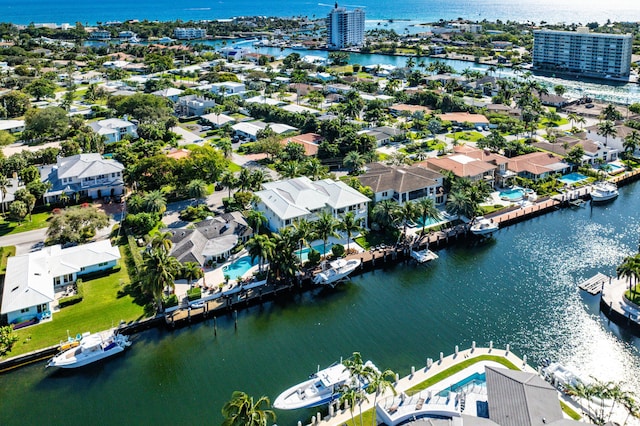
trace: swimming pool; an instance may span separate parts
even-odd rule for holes
[[[524,198],[525,192],[523,189],[519,188],[513,188],[515,189],[511,189],[499,192],[500,199],[504,200],[505,201],[510,201],[514,202],[516,201],[520,201]]]
[[[474,389],[479,391],[479,388],[486,388],[486,373],[479,373],[477,372],[463,379],[438,393],[439,396],[448,396],[448,392],[457,392],[472,393]]]
[[[609,167],[608,168],[607,170],[610,175],[612,175],[620,173],[624,171],[625,169],[625,167],[618,164],[613,163],[609,163],[605,165]]]
[[[223,267],[223,271],[224,275],[229,277],[230,280],[236,280],[241,277],[254,266],[258,265],[260,259],[256,258],[252,261],[251,256],[244,256],[237,259],[230,264]]]
[[[558,180],[563,183],[568,184],[574,184],[582,181],[587,179],[587,176],[580,174],[582,173],[572,172],[572,173],[565,175],[559,179]]]
[[[437,224],[441,222],[443,219],[439,219],[427,218],[425,223],[423,223],[422,218],[418,218],[415,222],[417,227],[421,228],[425,227],[429,227]]]
[[[319,252],[323,257],[326,253],[330,253],[332,248],[334,244],[332,243],[327,243],[326,252],[324,250],[324,244],[318,244],[310,247],[306,247],[301,250],[296,250],[296,254],[302,262],[308,261],[308,255],[311,249],[311,248]]]

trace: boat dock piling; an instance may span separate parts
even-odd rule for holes
[[[611,281],[610,277],[606,275],[601,273],[597,273],[597,274],[579,284],[579,288],[587,292],[592,295],[596,295],[600,293],[603,289],[605,283]]]

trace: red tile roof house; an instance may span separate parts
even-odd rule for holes
[[[314,133],[299,134],[301,135],[291,136],[283,139],[279,142],[284,146],[290,143],[296,143],[302,145],[304,148],[306,156],[316,156],[318,152],[319,145],[324,139],[321,135]]]
[[[454,147],[453,149],[455,154],[462,154],[480,161],[495,165],[497,168],[495,177],[496,179],[495,184],[502,187],[507,186],[507,180],[515,175],[513,172],[509,170],[507,166],[509,161],[507,157],[490,151],[481,149],[466,144]]]
[[[440,114],[439,117],[442,121],[448,121],[455,125],[462,125],[465,123],[471,123],[474,127],[481,126],[489,126],[489,121],[484,115],[480,114],[473,114],[466,112],[455,112],[451,113]]]
[[[468,178],[473,182],[483,180],[493,187],[495,183],[495,176],[498,166],[469,156],[465,154],[454,154],[445,157],[428,159],[416,164],[419,166],[442,173],[443,170],[452,172],[455,176]]]
[[[565,163],[561,157],[550,153],[542,152],[534,152],[509,159],[508,168],[519,176],[525,178],[536,180],[544,178],[554,173],[564,173],[570,169],[569,164]]]

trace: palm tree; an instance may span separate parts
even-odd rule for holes
[[[143,200],[143,207],[145,211],[152,213],[157,213],[162,214],[166,209],[166,200],[164,194],[159,190],[155,190],[149,192],[144,195]]]
[[[172,238],[173,234],[169,231],[163,233],[161,232],[156,233],[152,238],[150,242],[150,249],[156,249],[163,250],[167,253],[171,253],[170,252],[173,246]]]
[[[229,192],[229,197],[227,198],[231,198],[231,190],[237,188],[238,184],[238,180],[233,172],[227,171],[225,171],[221,177],[220,181],[221,185],[227,188]]]
[[[629,285],[629,292],[634,291],[635,285],[640,277],[640,254],[635,255],[626,257],[620,265],[616,269],[616,273],[618,278],[627,278]]]
[[[625,152],[629,157],[633,157],[633,155],[637,148],[640,147],[640,133],[636,130],[632,130],[625,138],[623,143],[623,147]],[[0,189],[2,188],[0,185]]]
[[[247,249],[252,260],[259,258],[259,272],[262,272],[263,267],[265,260],[272,258],[275,248],[275,243],[267,235],[255,234],[247,241],[245,246]]]
[[[156,302],[156,306],[161,313],[162,309],[162,296],[165,288],[174,288],[175,275],[180,271],[180,264],[175,257],[170,257],[165,250],[153,249],[143,254],[143,269],[141,275],[141,282],[143,291],[153,296]]]
[[[380,394],[384,394],[386,389],[390,389],[394,396],[398,394],[394,386],[395,374],[392,370],[388,369],[382,372],[374,370],[372,372],[367,390],[374,393],[374,399],[373,406],[376,408],[377,398]],[[374,411],[374,415],[372,421],[372,426],[376,426],[377,425],[375,408]]]
[[[225,418],[222,426],[267,426],[270,418],[274,423],[277,417],[272,410],[268,409],[270,406],[270,401],[268,397],[262,396],[258,401],[254,403],[254,399],[243,392],[237,391],[233,391],[231,400],[226,403],[222,409],[222,413]]]
[[[456,215],[458,219],[462,216],[465,216],[470,219],[473,219],[477,210],[477,205],[474,203],[466,192],[458,190],[456,190],[449,193],[446,205],[446,210],[448,213]]]
[[[570,113],[566,116],[569,121],[573,129],[574,126],[574,123],[577,123],[578,119],[578,115],[575,113]]]
[[[621,119],[622,117],[621,113],[617,110],[613,104],[608,104],[602,111],[602,112],[600,117],[606,121],[614,121]]]
[[[640,405],[636,401],[631,394],[625,393],[623,396],[621,401],[627,412],[627,417],[626,417],[624,425],[626,425],[629,417],[640,418]]]
[[[349,251],[350,241],[354,233],[361,232],[360,220],[356,216],[354,212],[348,212],[342,219],[338,226],[340,230],[344,231],[347,235],[347,254]]]
[[[299,243],[297,230],[292,227],[286,227],[279,230],[279,233],[273,234],[272,239],[275,245],[270,263],[270,271],[274,273],[276,280],[283,280],[290,281],[295,277],[299,270],[300,258],[295,254]]]
[[[362,389],[358,389],[343,385],[338,392],[340,392],[339,400],[341,404],[348,404],[351,416],[353,426],[356,426],[354,415],[355,405],[359,403],[364,395]],[[361,423],[362,425],[362,417],[360,414]]]
[[[207,186],[205,182],[201,179],[194,179],[189,182],[186,187],[189,197],[193,198],[197,200],[203,200],[207,195]]]
[[[5,211],[5,202],[8,191],[8,187],[10,186],[10,182],[8,178],[3,174],[0,173],[0,192],[2,195],[2,199],[0,203],[2,206],[2,212],[4,215]]]
[[[320,213],[317,221],[314,222],[314,228],[316,233],[319,238],[323,240],[323,255],[326,255],[326,247],[329,237],[338,237],[336,230],[338,223],[337,219],[330,213],[326,211]]]
[[[598,129],[597,134],[603,136],[605,139],[605,146],[607,146],[607,141],[609,136],[614,136],[618,133],[614,122],[606,120],[598,123]]]
[[[585,123],[586,125],[586,121],[585,117],[582,116],[578,116],[577,120],[576,118],[576,123],[580,124],[581,125],[581,129],[583,129],[584,125]]]
[[[418,212],[417,211],[415,203],[411,201],[407,201],[399,206],[397,213],[400,220],[401,220],[403,227],[403,234],[406,239],[407,233],[407,229],[410,223],[414,221],[417,217]]]
[[[251,172],[251,179],[250,177],[251,184],[251,188],[253,191],[257,191],[261,189],[263,183],[269,181],[269,176],[261,169],[256,169]]]
[[[304,167],[305,174],[312,180],[318,180],[322,178],[327,175],[327,168],[316,158],[310,158],[305,162]]]
[[[435,204],[432,198],[424,197],[416,201],[416,207],[417,213],[421,219],[423,225],[422,230],[422,234],[425,234],[426,224],[428,219],[435,221],[439,221],[441,218],[441,214],[439,210],[435,207]]]
[[[241,191],[247,191],[251,189],[252,187],[252,179],[251,175],[252,173],[250,169],[246,168],[242,168],[238,177],[238,186]]]
[[[222,139],[216,143],[217,147],[221,150],[225,158],[230,158],[233,151],[232,144],[231,140],[227,138]]]
[[[307,245],[316,238],[314,224],[303,218],[294,222],[293,226],[296,232],[297,239],[299,240],[299,254],[302,254],[303,245]]]
[[[302,175],[302,170],[299,162],[295,161],[287,161],[280,166],[279,172],[282,178],[291,179]]]
[[[268,219],[262,211],[254,210],[249,210],[246,214],[246,220],[249,225],[254,231],[255,235],[260,233],[260,228],[264,226],[268,223]]]
[[[406,68],[414,68],[416,64],[415,58],[411,56],[412,57],[408,57],[406,61]]]
[[[185,262],[182,266],[182,276],[187,280],[190,287],[191,287],[192,281],[203,277],[204,273],[200,265],[196,262]]]
[[[363,157],[359,152],[355,151],[351,151],[347,153],[343,160],[343,165],[351,170],[351,174],[358,174],[363,167],[367,163]]]
[[[397,220],[398,203],[392,200],[383,200],[375,204],[372,212],[374,220],[384,228],[388,228],[392,227],[396,224]]]
[[[351,358],[344,361],[343,364],[348,371],[355,382],[355,386],[350,386],[343,394],[343,395],[347,394],[350,405],[351,412],[353,421],[353,409],[355,404],[359,404],[361,425],[362,425],[362,420],[361,403],[368,400],[363,389],[358,383],[370,382],[375,373],[374,369],[364,363],[360,353],[358,352],[354,352]]]

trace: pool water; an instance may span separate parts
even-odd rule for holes
[[[237,259],[230,264],[223,267],[223,272],[225,276],[229,276],[229,280],[236,280],[241,277],[254,266],[258,265],[260,259],[256,258],[252,261],[251,256],[244,256]]]
[[[568,174],[559,179],[560,182],[567,184],[574,184],[576,183],[587,179],[587,176],[581,174],[581,173],[574,172],[569,174]]]
[[[423,223],[422,218],[418,218],[415,222],[418,228],[433,226],[441,222],[443,220],[441,219],[439,220],[431,218],[427,218],[425,223]]]
[[[306,247],[301,250],[296,250],[296,254],[302,262],[308,261],[308,255],[311,249],[318,251],[323,257],[327,253],[331,253],[331,249],[334,244],[332,243],[327,243],[326,248],[326,253],[324,250],[324,245],[322,244],[315,245],[310,248]]]
[[[516,189],[511,189],[503,191],[500,191],[499,195],[502,200],[513,201],[521,201],[524,197],[525,193],[523,189],[518,188]]]
[[[608,168],[608,172],[611,174],[615,174],[620,172],[625,169],[625,167],[617,164],[611,163],[609,163],[607,164]]]
[[[477,373],[477,372],[450,386],[449,388],[445,389],[438,393],[439,396],[448,396],[448,392],[460,392],[469,393],[475,388],[477,389],[478,387],[482,388],[486,387],[486,373]]]

